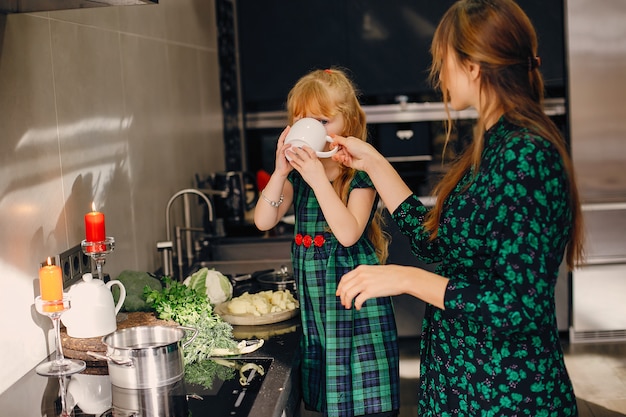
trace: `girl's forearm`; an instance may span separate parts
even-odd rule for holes
[[[276,226],[285,214],[291,203],[292,195],[287,186],[288,182],[286,176],[274,173],[261,193],[260,197],[256,205],[254,215],[254,221],[257,228],[263,231],[268,230]]]
[[[341,200],[332,186],[329,182],[326,181],[313,188],[315,194],[325,218],[333,234],[337,239],[341,245],[348,247],[356,243],[365,230],[374,198],[374,191],[371,190],[371,199],[368,200],[360,199],[359,207],[347,207]]]

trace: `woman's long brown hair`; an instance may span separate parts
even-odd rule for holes
[[[352,136],[366,140],[367,136],[366,115],[358,100],[358,91],[343,69],[339,68],[332,68],[323,70],[314,70],[300,78],[289,93],[287,100],[288,122],[291,126],[295,119],[306,116],[308,113],[331,118],[341,113],[344,119],[344,130],[341,136]],[[381,264],[385,264],[388,254],[389,235],[383,229],[384,221],[381,210],[377,208],[373,219],[367,229],[367,235],[374,246],[378,258]],[[346,206],[349,195],[349,186],[356,173],[354,169],[341,165],[339,175],[332,183],[335,190]]]
[[[433,191],[437,198],[435,207],[427,215],[425,227],[433,240],[437,236],[443,204],[461,179],[472,168],[476,174],[480,165],[484,143],[485,121],[492,111],[502,111],[506,119],[519,126],[525,127],[552,143],[560,154],[569,179],[570,205],[573,217],[572,231],[566,254],[567,266],[572,269],[583,260],[583,223],[579,197],[572,162],[566,143],[557,127],[543,110],[544,85],[542,76],[538,68],[540,61],[537,55],[537,37],[529,18],[513,0],[460,0],[446,12],[435,32],[431,47],[432,63],[430,73],[430,82],[442,92],[447,111],[449,99],[447,88],[439,76],[445,70],[444,64],[447,54],[452,53],[461,65],[470,62],[480,64],[481,92],[490,92],[489,97],[497,100],[489,105],[481,105],[480,115],[475,125],[472,144],[452,164],[450,169]],[[446,123],[447,143],[452,130],[452,121],[449,116]]]

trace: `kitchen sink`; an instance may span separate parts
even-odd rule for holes
[[[290,255],[292,236],[279,236],[275,237],[226,237],[205,241],[205,259],[200,258],[196,263],[193,269],[198,269],[204,267],[213,268],[221,272],[232,276],[251,273],[264,270],[280,270],[284,265],[291,272],[291,259]]]
[[[282,236],[280,237],[234,237],[222,238],[210,241],[210,247],[211,259],[217,261],[259,260],[274,259],[290,259],[291,242],[293,241],[293,236]]]
[[[264,260],[251,260],[229,261],[203,261],[196,264],[193,270],[197,270],[201,268],[206,267],[210,269],[214,269],[224,274],[234,277],[261,271],[279,271],[284,267],[286,267],[288,272],[292,271],[291,259],[266,259]]]

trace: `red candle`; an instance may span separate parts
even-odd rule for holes
[[[104,241],[106,237],[105,232],[105,223],[104,214],[100,212],[95,211],[95,207],[92,202],[92,212],[87,213],[84,218],[85,224],[86,240],[89,242],[99,242]]]
[[[55,311],[62,310],[63,306],[63,289],[62,272],[60,266],[52,265],[51,258],[49,257],[46,265],[40,268],[39,273],[40,294],[42,300],[49,302],[58,302],[58,306],[53,303],[44,306],[44,311]]]

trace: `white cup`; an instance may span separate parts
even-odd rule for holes
[[[318,157],[323,158],[327,158],[332,156],[338,151],[338,147],[325,152],[323,150],[326,144],[333,142],[333,139],[327,135],[326,130],[323,124],[314,118],[302,118],[292,125],[285,139],[285,144],[289,144],[296,147],[308,146],[313,149]],[[288,160],[292,159],[288,156],[286,156]]]

